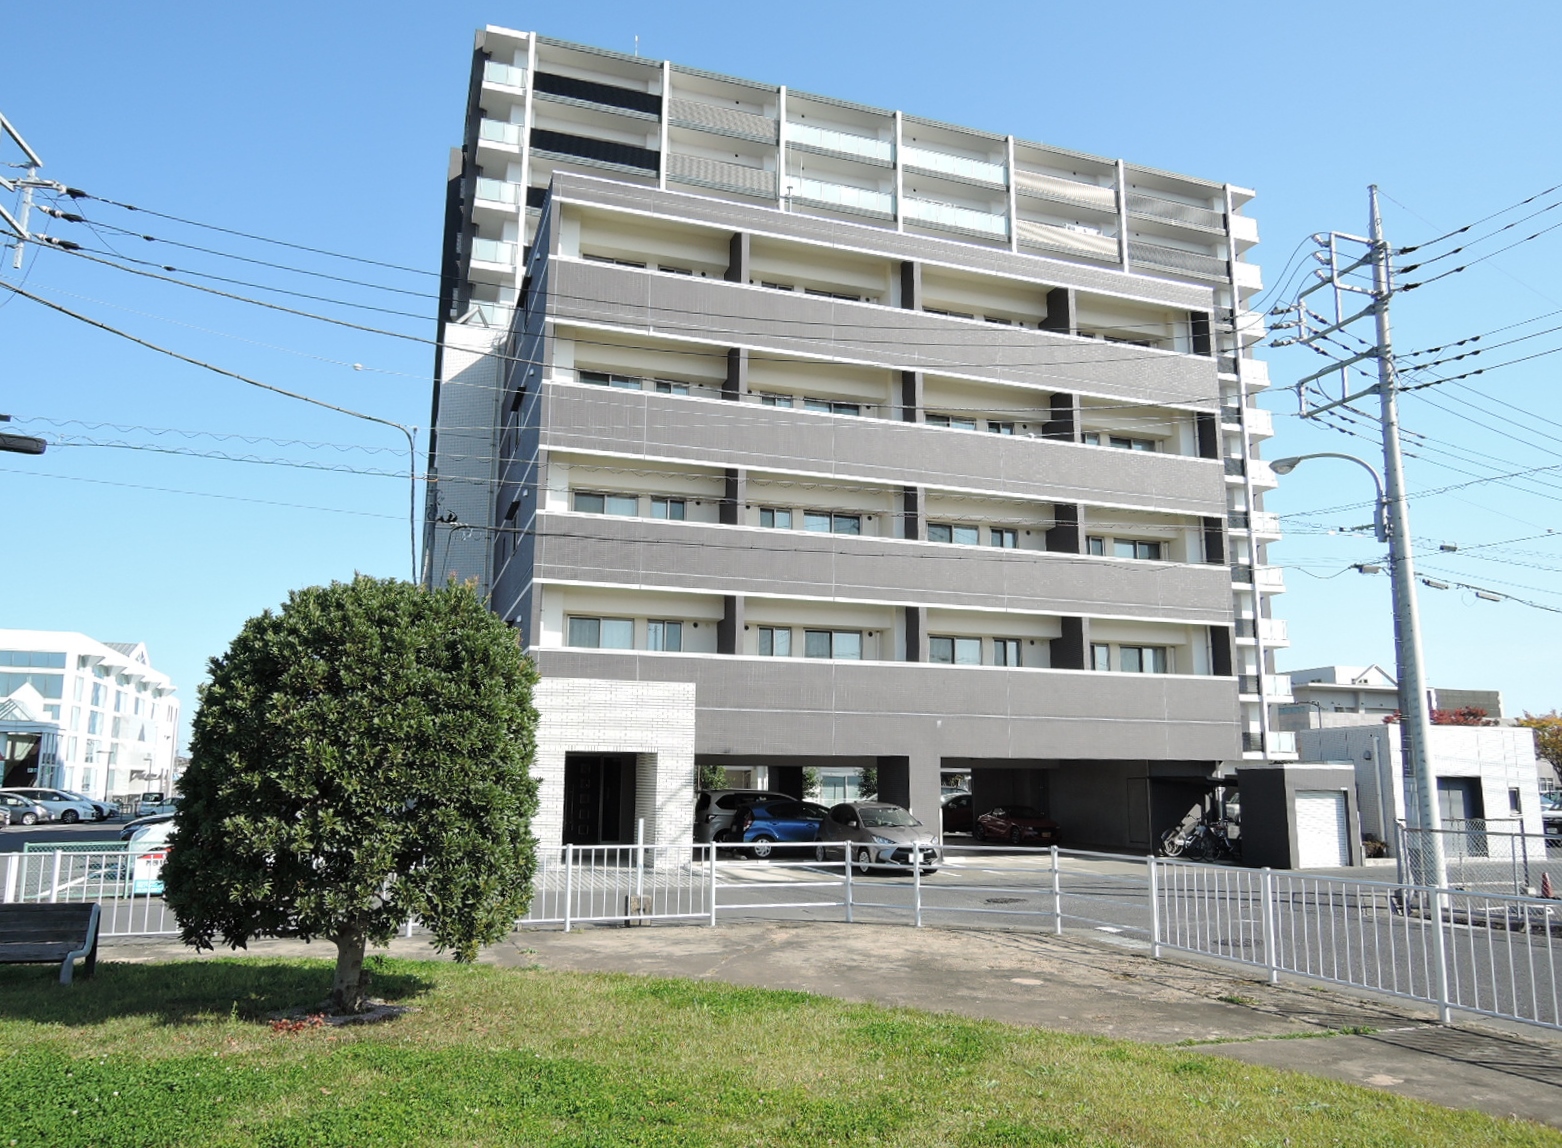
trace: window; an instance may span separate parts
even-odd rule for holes
[[[812,658],[829,658],[859,661],[862,657],[862,635],[860,631],[806,630],[805,635],[805,656]]]
[[[853,535],[861,535],[861,515],[847,514],[819,511],[804,511],[804,530],[812,532],[824,532]]]
[[[926,424],[952,429],[960,429],[973,431],[977,429],[977,424],[974,418],[929,413],[924,416]]]
[[[64,669],[66,665],[66,655],[62,653],[28,651],[0,650],[0,666],[54,669]]]
[[[686,383],[667,380],[655,380],[655,389],[657,393],[688,396],[690,392],[690,384]]]
[[[1522,812],[1521,790],[1517,788],[1509,788],[1508,793],[1509,798],[1510,812],[1516,816],[1520,816]]]
[[[1120,651],[1120,668],[1123,672],[1168,673],[1168,651],[1162,647],[1149,647],[1121,646]]]
[[[638,512],[638,496],[625,494],[606,494],[590,492],[574,492],[574,508],[577,512],[615,515],[622,516],[636,516]]]
[[[999,638],[993,638],[994,654],[994,665],[1015,667],[1022,666],[1021,641],[1017,639]]]
[[[992,324],[1008,326],[1016,326],[1015,322],[1010,319],[1002,317],[987,315],[983,316],[984,321]]]
[[[1091,536],[1087,538],[1087,553],[1091,555],[1100,556],[1104,556],[1105,552],[1105,542],[1103,538]]]
[[[840,300],[858,302],[862,301],[862,297],[856,294],[811,288],[804,288],[807,295],[831,298]]]
[[[929,661],[936,663],[967,665],[980,665],[982,661],[981,654],[981,642],[980,638],[934,636],[929,638]]]
[[[987,423],[987,429],[990,433],[1013,436],[1015,432],[1015,424],[1011,421],[999,421],[989,420]]]
[[[88,728],[87,732],[94,735],[101,734],[103,730],[103,723],[104,715],[101,711],[93,710],[88,714]]]
[[[634,649],[634,625],[632,620],[588,617],[570,617],[568,621],[568,645],[575,647],[619,649]]]
[[[599,263],[610,264],[628,267],[644,269],[647,265],[642,261],[629,260],[612,257],[582,253],[583,260]]]
[[[125,702],[126,696],[123,691],[116,691],[114,697],[114,704],[113,708],[115,713],[120,713],[125,711]]]
[[[769,407],[790,408],[794,406],[793,396],[786,395],[761,393],[760,398],[761,404]]]
[[[83,699],[85,682],[84,678],[78,676],[74,679],[73,688],[73,700],[80,703]]]
[[[72,706],[70,714],[70,729],[73,731],[79,731],[81,727],[81,715],[82,711],[80,706]]]
[[[928,541],[966,545],[979,545],[979,528],[975,526],[968,526],[943,523],[928,523]]]
[[[856,403],[830,401],[819,399],[805,398],[803,402],[803,409],[810,411],[840,415],[861,416],[861,405]]]
[[[995,527],[990,529],[990,541],[992,546],[1011,549],[1018,548],[1018,530],[1013,528],[999,528]]]
[[[648,624],[647,639],[647,649],[652,651],[681,652],[682,646],[682,623],[678,621],[650,620]]]
[[[1146,452],[1154,452],[1156,448],[1154,440],[1118,436],[1112,435],[1107,438],[1107,445],[1115,448]],[[1099,445],[1100,436],[1096,435],[1096,439]]]
[[[925,313],[967,319],[974,319],[975,315],[970,313],[959,312],[926,306],[922,308]]]
[[[761,507],[759,514],[760,526],[765,528],[786,529],[792,529],[793,519],[792,510],[785,508],[777,508]]]
[[[639,391],[643,389],[644,380],[638,377],[583,370],[578,372],[578,377],[581,382],[612,387],[613,388]]]
[[[1162,559],[1163,543],[1156,541],[1148,541],[1121,539],[1114,539],[1113,552],[1114,557],[1158,561]]]
[[[681,521],[685,519],[685,499],[654,497],[651,500],[651,516],[655,519],[664,519]]]
[[[1110,671],[1109,646],[1105,644],[1091,643],[1091,664],[1093,669],[1099,671]]]
[[[760,626],[758,632],[758,651],[761,656],[791,657],[791,642],[792,632],[790,628],[783,628]]]
[[[760,280],[760,286],[776,290],[789,291],[794,291],[795,287],[793,285],[777,282]]]
[[[692,276],[694,273],[692,269],[665,265],[658,265],[658,270],[665,273],[687,276]]]
[[[105,693],[105,686],[100,682],[94,682],[92,686],[91,697],[91,705],[94,707],[102,707],[104,703]]]

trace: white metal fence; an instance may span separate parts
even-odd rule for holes
[[[102,851],[58,850],[0,854],[0,903],[98,902],[101,906],[99,936],[175,935],[179,929],[161,896],[161,852],[129,852],[122,848]]]
[[[1534,896],[1553,883],[1562,892],[1562,839],[1526,832],[1519,820],[1471,819],[1452,821],[1437,831],[1398,824],[1398,881],[1413,884],[1416,875],[1429,872],[1434,839],[1440,845],[1448,886],[1466,890],[1481,890]]]

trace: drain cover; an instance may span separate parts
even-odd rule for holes
[[[1022,903],[1027,899],[1019,897],[991,897],[985,899],[985,903],[990,904],[1009,904]]]

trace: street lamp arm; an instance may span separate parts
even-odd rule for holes
[[[1376,541],[1387,542],[1387,532],[1385,522],[1385,511],[1386,501],[1383,480],[1379,473],[1371,464],[1356,456],[1338,452],[1315,452],[1271,461],[1270,467],[1276,474],[1283,475],[1290,473],[1301,463],[1310,459],[1329,458],[1351,461],[1362,467],[1373,477],[1376,493],[1374,508],[1374,524]]]

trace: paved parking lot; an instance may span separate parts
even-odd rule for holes
[[[128,819],[118,817],[102,822],[84,822],[73,825],[48,823],[32,826],[15,825],[0,830],[0,853],[24,852],[24,846],[30,844],[34,846],[57,844],[79,845],[94,842],[117,844],[120,831]]]

